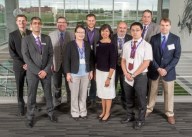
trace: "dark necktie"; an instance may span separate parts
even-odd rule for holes
[[[123,39],[122,38],[118,38],[118,42],[119,46],[118,45],[119,49],[122,49],[123,41]]]
[[[22,38],[25,37],[26,33],[25,35],[25,32],[22,32],[21,34]]]
[[[142,38],[144,38],[146,30],[146,26],[144,26],[142,34]]]
[[[131,49],[131,51],[130,58],[134,59],[135,58],[136,46],[137,41],[134,41],[134,43]],[[133,62],[128,64],[128,69],[130,70],[134,69],[133,68],[134,63]]]
[[[60,44],[60,46],[63,46],[64,42],[64,33],[62,31],[60,34],[60,40],[59,38]]]
[[[162,36],[162,40],[161,47],[162,53],[166,45],[166,37],[164,36]]]
[[[42,55],[42,46],[40,40],[40,39],[41,38],[37,37],[36,36],[35,41],[38,47],[40,55],[41,53]]]

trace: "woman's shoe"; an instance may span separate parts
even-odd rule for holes
[[[97,119],[101,120],[104,116],[100,117],[100,114],[99,116],[98,114]]]
[[[110,118],[111,114],[110,114],[107,119],[103,120],[105,119],[101,119],[101,122],[107,122]]]

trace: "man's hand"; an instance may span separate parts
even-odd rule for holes
[[[38,74],[38,76],[42,79],[44,79],[47,75],[47,73],[43,70],[41,70]]]
[[[23,67],[24,70],[27,70],[27,64],[24,64]]]
[[[132,74],[126,73],[125,76],[128,81],[133,81],[133,79],[131,75]]]
[[[167,75],[167,71],[166,70],[162,68],[158,68],[157,70],[160,76],[162,76],[162,77]]]

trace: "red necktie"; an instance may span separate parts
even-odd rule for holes
[[[134,43],[132,47],[131,46],[131,51],[130,58],[134,59],[135,58],[136,46],[136,42],[138,41],[134,41]],[[128,69],[130,70],[134,69],[133,68],[134,63],[129,63],[128,65]]]

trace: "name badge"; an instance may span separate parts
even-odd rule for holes
[[[128,59],[128,63],[134,64],[132,63],[134,63],[134,59],[130,58]]]
[[[91,47],[91,50],[93,50],[93,45],[89,46]]]
[[[85,64],[85,59],[80,59],[80,64]]]
[[[118,49],[118,54],[121,55],[122,53],[122,49]]]
[[[46,45],[46,43],[41,43],[41,45]]]
[[[173,44],[171,44],[167,46],[168,48],[168,50],[172,50],[175,49],[175,45]]]

